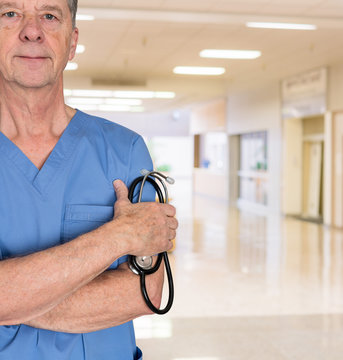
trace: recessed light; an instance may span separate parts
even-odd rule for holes
[[[84,53],[85,51],[85,46],[81,44],[78,44],[76,49],[76,53],[79,54]]]
[[[255,59],[261,56],[261,52],[256,50],[239,50],[209,49],[205,49],[200,52],[200,57],[207,58],[231,59]]]
[[[77,70],[78,68],[78,64],[74,62],[68,62],[66,66],[65,70],[69,71],[72,70]]]
[[[215,76],[224,74],[225,72],[225,68],[221,67],[208,67],[188,66],[178,66],[173,69],[174,74],[193,75],[211,75]]]
[[[85,21],[91,21],[95,20],[95,17],[93,15],[81,14],[77,14],[76,16],[76,20]]]
[[[276,29],[297,30],[316,30],[317,26],[309,24],[303,24],[287,23],[283,23],[263,22],[250,22],[246,23],[246,27],[261,28]]]

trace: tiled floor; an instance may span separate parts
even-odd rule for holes
[[[137,343],[143,350],[145,360],[332,360],[343,359],[343,231],[279,216],[262,217],[227,207],[225,203],[198,196],[190,200],[192,205],[175,201],[179,212],[180,227],[177,239],[177,246],[171,258],[175,283],[175,302],[172,310],[165,316],[144,317],[135,321]]]

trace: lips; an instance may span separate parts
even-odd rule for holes
[[[17,56],[18,58],[30,60],[42,60],[48,58],[45,56],[32,56],[20,55],[22,56]]]

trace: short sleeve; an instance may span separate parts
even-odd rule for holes
[[[129,174],[128,172],[127,186],[129,187],[136,178],[142,176],[141,171],[144,169],[149,171],[153,171],[153,163],[147,147],[142,137],[138,136],[136,140],[133,144],[132,149],[130,161]],[[142,200],[143,202],[150,201],[155,201],[155,191],[152,185],[145,183],[143,191]],[[134,194],[134,198],[133,202],[137,202],[139,191],[139,186],[137,186]]]
[[[129,169],[126,184],[128,188],[136,178],[142,176],[141,171],[144,169],[149,171],[153,170],[153,163],[147,147],[142,137],[141,136],[137,136],[132,145],[129,162]],[[143,190],[142,197],[142,202],[155,201],[155,191],[152,185],[148,183],[146,183]],[[134,204],[138,200],[139,188],[139,184],[135,190],[133,200]],[[119,265],[127,261],[128,257],[127,255],[122,257],[117,260]]]

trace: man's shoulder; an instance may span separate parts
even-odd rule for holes
[[[86,123],[85,129],[87,134],[91,136],[101,135],[101,137],[107,139],[111,142],[115,140],[118,141],[134,141],[141,136],[135,132],[124,126],[104,118],[92,115],[78,111],[78,116],[81,116]]]

